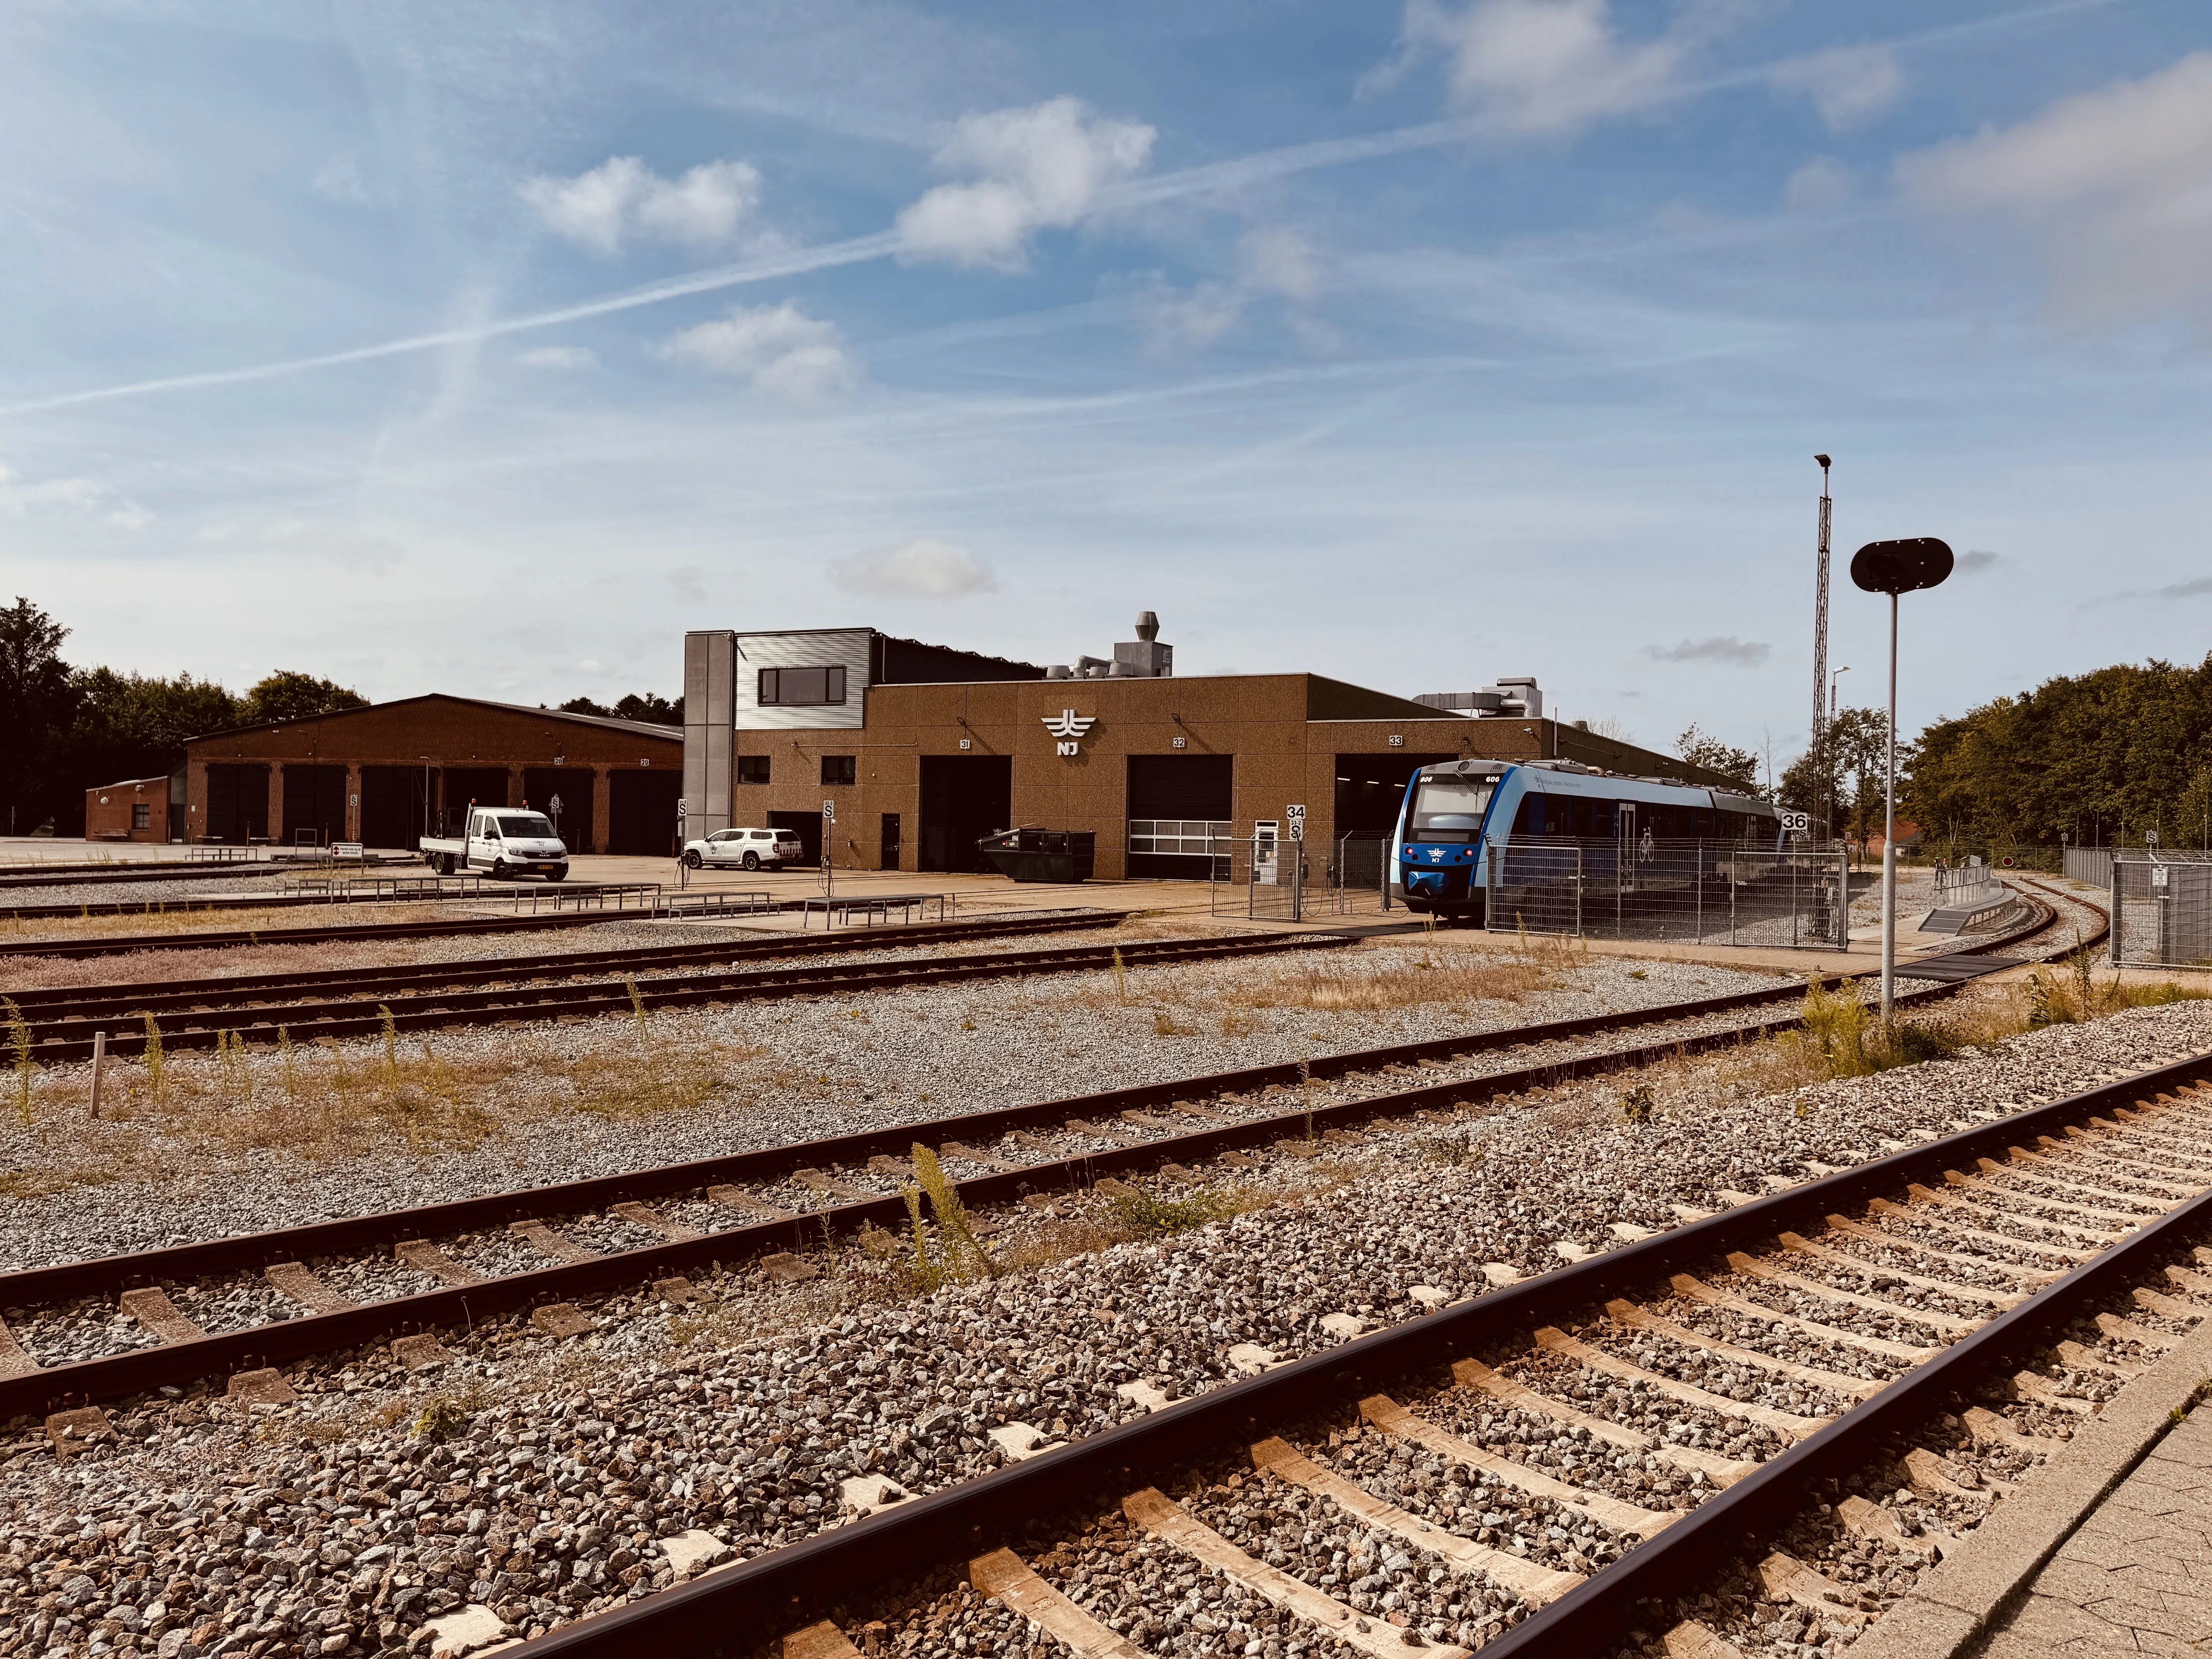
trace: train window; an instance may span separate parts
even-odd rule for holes
[[[1431,780],[1422,782],[1415,797],[1410,823],[1416,836],[1424,831],[1443,830],[1473,831],[1480,830],[1495,789],[1492,781]]]

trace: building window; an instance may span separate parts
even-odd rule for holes
[[[770,781],[770,757],[767,756],[745,756],[738,757],[738,780],[740,783],[765,785]]]
[[[851,785],[856,782],[856,757],[852,756],[823,755],[821,758],[821,781],[824,786]]]
[[[846,702],[846,670],[842,665],[823,667],[765,669],[759,671],[757,700],[759,706],[841,706]]]
[[[150,805],[146,804],[134,804],[131,808],[131,827],[133,830],[150,830]]]

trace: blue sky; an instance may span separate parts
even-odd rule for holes
[[[2178,0],[1820,7],[1778,0],[1413,0],[1413,4],[744,5],[26,3],[0,14],[0,582],[70,624],[73,659],[244,683],[280,665],[333,674],[379,699],[438,690],[526,701],[677,688],[681,630],[854,623],[1049,662],[1103,649],[1153,608],[1185,673],[1312,669],[1408,695],[1537,674],[1554,708],[1665,745],[1689,720],[1785,761],[1808,729],[1816,450],[1834,454],[1838,575],[1831,653],[1849,702],[1879,698],[1884,611],[1839,574],[1863,540],[1935,533],[1975,556],[1947,588],[1909,601],[1903,708],[1908,726],[2065,671],[2207,648],[2206,320],[2212,316],[2212,11]]]

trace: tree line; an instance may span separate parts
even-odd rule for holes
[[[96,786],[168,774],[179,763],[187,738],[241,726],[305,719],[368,706],[368,700],[349,687],[298,670],[276,670],[240,694],[185,672],[169,678],[70,665],[62,653],[70,629],[20,595],[12,606],[0,609],[0,833],[28,834],[51,823],[53,833],[71,837],[83,833],[83,792]],[[681,701],[632,694],[609,708],[580,697],[561,706],[566,710],[680,726]]]
[[[2193,667],[2155,659],[2049,679],[2031,691],[1996,699],[1928,726],[1905,756],[1910,778],[1900,787],[1900,811],[1920,825],[1931,842],[2001,853],[2058,847],[2063,838],[2079,844],[2142,846],[2149,830],[2166,847],[2195,848],[2212,842],[2212,654]]]

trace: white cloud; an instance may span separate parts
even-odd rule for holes
[[[1443,58],[1450,95],[1500,135],[1525,137],[1569,137],[1605,119],[1645,112],[1672,93],[1693,51],[1740,12],[1729,0],[1693,0],[1663,35],[1645,41],[1624,41],[1615,30],[1608,0],[1475,0],[1457,11],[1436,0],[1407,0],[1398,55],[1362,80],[1363,91],[1391,84],[1431,54]]]
[[[1039,228],[1072,226],[1092,212],[1103,193],[1144,168],[1157,133],[1147,125],[1096,117],[1080,100],[1064,96],[1032,106],[964,116],[935,159],[945,170],[975,175],[972,181],[935,186],[901,212],[896,224],[903,258],[1016,271],[1026,265],[1030,234]]]
[[[2212,52],[2197,52],[2151,76],[2063,99],[2026,121],[1901,157],[1897,177],[1908,197],[1931,214],[1980,216],[2014,222],[2042,244],[2053,271],[2057,308],[2077,323],[2112,324],[2205,307],[2212,299]]]
[[[773,307],[735,307],[724,318],[679,332],[661,343],[656,352],[663,360],[682,362],[714,373],[744,377],[759,389],[803,402],[848,389],[859,380],[859,370],[835,324],[806,315],[794,302],[786,301]]]
[[[332,202],[352,204],[365,204],[370,199],[357,155],[347,152],[331,156],[311,178],[308,187],[314,195]]]
[[[1778,91],[1807,96],[1831,131],[1842,131],[1871,120],[1894,106],[1905,91],[1905,77],[1893,52],[1883,46],[1859,46],[1832,48],[1790,60],[1775,68],[1768,82]]]
[[[524,182],[520,192],[556,234],[593,252],[613,258],[633,237],[645,237],[706,247],[731,240],[760,198],[761,176],[754,167],[739,161],[704,163],[672,179],[659,176],[635,156],[617,156],[571,179],[540,175]]]
[[[97,480],[79,477],[61,477],[34,483],[23,483],[11,468],[0,465],[0,514],[17,518],[52,510],[93,517],[115,528],[134,532],[151,521],[153,514],[136,502],[118,495],[112,487]]]
[[[1680,662],[1705,661],[1739,666],[1756,666],[1765,662],[1771,654],[1771,647],[1765,642],[1744,641],[1733,636],[1714,636],[1698,641],[1684,640],[1674,647],[1646,647],[1645,654],[1656,660]]]
[[[577,371],[595,367],[598,361],[596,353],[589,348],[556,345],[532,349],[519,354],[515,362],[526,368],[560,371]]]
[[[1245,283],[1252,288],[1300,301],[1313,299],[1322,286],[1320,272],[1313,246],[1303,233],[1288,228],[1265,228],[1249,232],[1238,244],[1239,270]]]
[[[1856,175],[1845,165],[1829,157],[1816,157],[1793,171],[1784,187],[1784,200],[1793,210],[1814,211],[1839,208],[1855,198],[1860,187]]]
[[[931,538],[920,538],[888,550],[831,562],[831,581],[842,590],[864,596],[945,599],[997,589],[997,578],[990,566],[960,547]]]
[[[1200,282],[1187,291],[1162,286],[1139,301],[1137,322],[1152,349],[1163,353],[1208,347],[1235,329],[1242,322],[1247,296],[1239,288],[1225,282]]]

